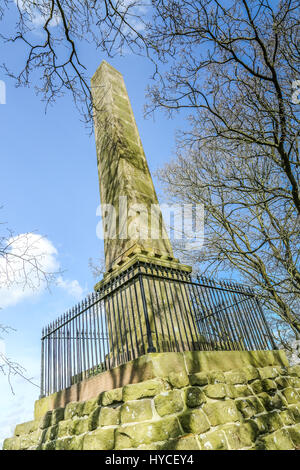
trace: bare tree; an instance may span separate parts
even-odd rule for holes
[[[31,233],[22,234],[17,236],[10,230],[4,229],[0,236],[0,294],[3,289],[9,296],[9,290],[17,288],[35,290],[41,287],[45,288],[49,288],[50,284],[55,280],[57,273],[46,270],[44,264],[45,253],[40,248],[40,243],[43,237],[35,236]],[[0,351],[0,372],[7,376],[10,385],[13,392],[11,380],[12,377],[17,375],[35,385],[27,375],[24,367],[16,362],[8,356],[4,351]],[[4,339],[4,335],[13,331],[13,328],[0,323],[0,339]],[[0,228],[4,228],[5,224],[1,223]]]
[[[182,110],[189,114],[189,129],[179,136],[177,161],[163,170],[162,177],[173,197],[191,202],[203,202],[206,208],[208,232],[206,238],[209,242],[202,257],[215,272],[225,269],[236,270],[258,287],[270,308],[290,324],[295,332],[299,332],[299,311],[296,297],[299,293],[299,260],[298,256],[300,200],[299,191],[299,113],[297,101],[293,100],[294,86],[299,77],[299,20],[297,0],[282,0],[277,3],[266,0],[229,0],[225,5],[217,0],[155,0],[150,4],[137,0],[17,0],[18,12],[16,31],[2,38],[12,44],[22,40],[28,51],[23,69],[19,72],[9,72],[20,85],[29,84],[33,72],[39,70],[42,85],[37,88],[48,104],[66,91],[70,91],[87,119],[91,117],[91,98],[87,73],[77,47],[79,42],[86,40],[108,55],[119,53],[125,48],[148,55],[155,65],[154,82],[148,93],[150,100],[147,110],[165,109],[169,115]],[[42,39],[31,34],[38,17],[44,35]],[[6,7],[13,4],[13,0],[6,0],[1,6],[4,19]]]
[[[170,111],[185,108],[192,110],[190,130],[184,134],[183,145],[197,145],[201,142],[217,142],[220,149],[229,156],[241,155],[253,163],[258,157],[273,163],[278,173],[287,183],[277,191],[286,201],[291,200],[300,215],[299,174],[299,107],[292,101],[293,82],[299,78],[300,51],[299,46],[299,16],[297,12],[298,2],[290,0],[279,1],[277,6],[267,0],[231,0],[224,6],[218,0],[180,1],[158,1],[153,23],[150,27],[149,36],[160,60],[168,60],[169,69],[165,76],[157,74],[157,84],[151,88],[149,93],[152,100],[152,108],[162,107]]]
[[[231,275],[239,275],[258,290],[269,310],[278,315],[288,323],[296,333],[300,333],[300,296],[299,247],[300,239],[299,220],[292,201],[281,197],[281,193],[278,189],[286,190],[287,182],[278,172],[275,163],[267,159],[255,158],[249,159],[239,155],[229,155],[203,144],[200,149],[179,154],[176,160],[167,165],[159,173],[166,190],[173,200],[193,204],[205,204],[205,247],[199,252],[183,252],[186,261],[197,265],[201,272],[207,271],[212,275],[229,271]]]
[[[136,0],[26,0],[5,0],[0,7],[0,21],[5,19],[8,8],[15,9],[16,17],[15,29],[6,34],[0,34],[1,40],[12,45],[17,42],[23,43],[25,50],[25,59],[24,66],[18,70],[12,70],[4,63],[3,67],[9,76],[15,79],[17,86],[28,86],[32,81],[34,76],[38,76],[39,85],[35,87],[37,92],[41,95],[47,106],[67,92],[71,93],[75,103],[87,123],[91,121],[92,109],[90,85],[90,77],[78,51],[78,45],[84,41],[93,45],[94,49],[105,51],[106,55],[111,56],[125,48],[129,48],[133,51],[139,52],[143,44],[143,36],[137,31],[144,22],[142,14],[143,3]],[[37,35],[32,33],[38,27],[41,34]]]

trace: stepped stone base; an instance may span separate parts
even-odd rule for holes
[[[224,449],[283,450],[300,448],[300,366],[289,367],[285,354],[281,351],[266,351],[244,352],[233,351],[229,352],[197,352],[150,354],[139,359],[142,370],[135,371],[140,380],[130,383],[127,376],[122,384],[121,367],[110,372],[119,378],[120,387],[103,390],[99,389],[92,398],[68,402],[54,409],[55,396],[44,398],[35,403],[35,420],[16,426],[15,436],[4,441],[3,450],[35,449],[40,450],[108,450],[118,449],[179,450],[220,450]],[[138,365],[138,361],[131,361],[132,372]],[[85,392],[89,387],[85,383]]]

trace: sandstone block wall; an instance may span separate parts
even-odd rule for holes
[[[225,371],[217,370],[205,371],[188,374],[186,369],[170,373],[162,378],[156,378],[118,388],[100,393],[97,397],[83,402],[70,402],[63,408],[48,411],[39,419],[18,425],[15,430],[15,436],[5,440],[3,449],[8,450],[26,449],[49,450],[107,450],[118,449],[217,450],[228,449],[283,450],[300,448],[300,366],[286,367],[276,365],[264,367],[248,366]]]

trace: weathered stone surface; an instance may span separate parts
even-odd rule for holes
[[[98,429],[85,435],[83,439],[83,443],[82,450],[112,450],[114,447],[114,435],[115,429]]]
[[[294,445],[287,430],[283,429],[279,430],[272,434],[261,437],[259,442],[257,444],[257,449],[270,450],[287,450],[294,449]]]
[[[247,381],[247,377],[245,372],[241,369],[238,369],[226,372],[225,373],[225,379],[227,384],[234,384],[232,385],[239,384],[245,384]]]
[[[110,404],[122,402],[122,393],[123,389],[121,388],[117,388],[112,390],[103,392],[100,397],[101,405],[104,406],[110,405]]]
[[[36,431],[39,425],[39,421],[35,420],[27,422],[17,425],[15,429],[15,436],[19,436],[24,434],[28,434],[32,432]]]
[[[188,436],[183,436],[177,439],[170,440],[163,444],[158,447],[159,450],[200,450],[201,448],[199,442],[195,436],[191,436],[187,435]]]
[[[50,426],[51,425],[52,415],[52,411],[49,411],[41,418],[40,423],[39,425],[40,429],[44,429]]]
[[[265,379],[274,378],[278,377],[279,373],[277,369],[274,367],[264,367],[259,369],[259,374],[261,379]]]
[[[84,402],[72,402],[68,403],[65,409],[65,418],[66,420],[71,419],[75,416],[80,416],[82,415],[82,411],[84,406]]]
[[[168,417],[160,420],[147,423],[143,423],[132,425],[122,426],[116,430],[115,440],[115,449],[135,448],[143,444],[149,444],[152,442],[165,441],[170,439],[179,437],[181,433],[177,417]]]
[[[285,407],[285,403],[283,399],[278,393],[273,396],[270,395],[265,392],[262,393],[257,395],[257,397],[266,409],[267,411],[271,411],[277,409],[281,409],[284,405]]]
[[[188,384],[189,386],[189,380],[188,376],[185,371],[181,371],[179,372],[171,372],[169,375],[168,379],[171,385],[175,388],[182,388],[187,386]]]
[[[279,415],[282,422],[284,426],[289,426],[295,424],[295,419],[294,421],[293,416],[290,410],[285,410],[280,412],[279,411]]]
[[[238,409],[242,414],[244,418],[250,418],[264,411],[264,408],[261,403],[258,399],[257,397],[247,397],[249,398],[238,400],[235,401],[236,405]]]
[[[84,436],[75,436],[71,437],[66,437],[55,441],[55,450],[82,450],[83,444],[83,440]]]
[[[252,392],[248,385],[226,385],[226,393],[229,398],[233,398],[246,397],[253,394],[252,393]]]
[[[201,437],[201,442],[203,450],[227,450],[228,448],[227,442],[223,431],[221,430],[216,430],[218,431],[213,431],[208,433]]]
[[[143,400],[131,401],[127,401],[122,405],[120,409],[120,413],[121,423],[125,423],[145,421],[152,419],[152,413],[151,400],[147,399],[141,399]]]
[[[3,450],[20,450],[20,438],[18,437],[11,437],[13,438],[8,438],[4,440],[3,446]]]
[[[180,417],[180,422],[182,427],[186,433],[200,434],[205,432],[209,430],[210,425],[204,412],[198,409],[194,409],[183,413]]]
[[[207,385],[204,389],[204,391],[207,397],[214,399],[221,399],[225,397],[226,395],[226,389],[224,384],[218,383],[220,384],[215,384]]]
[[[237,425],[230,424],[223,427],[223,429],[227,439],[230,450],[231,449],[237,450],[242,448],[251,447],[255,441],[258,434],[258,430],[257,426],[253,423],[248,422],[243,424]]]
[[[289,387],[291,385],[290,378],[281,376],[275,379],[276,386],[277,384],[278,389],[281,389]]]
[[[290,379],[290,385],[294,388],[299,389],[300,387],[300,378],[298,377],[293,377],[293,375]],[[296,391],[299,393],[299,390]]]
[[[62,438],[67,436],[71,436],[73,433],[73,421],[74,420],[70,419],[68,420],[60,421],[57,426],[52,426],[53,430],[49,437],[50,440],[54,439],[57,437]],[[47,436],[46,440],[48,440],[48,434]],[[48,433],[48,429],[47,432]]]
[[[250,366],[248,366],[243,369],[243,370],[245,374],[247,381],[250,382],[254,380],[260,378],[259,373],[257,368]]]
[[[287,388],[282,390],[281,389],[281,393],[284,397],[288,404],[296,404],[300,402],[300,397],[296,390],[294,388],[290,387]]]
[[[296,424],[296,425],[289,427],[288,430],[290,437],[297,449],[298,451],[300,448],[300,424]]]
[[[191,385],[197,385],[202,386],[208,384],[208,374],[205,372],[198,372],[200,373],[191,374],[189,378],[190,380]]]
[[[296,405],[289,405],[288,407],[288,411],[291,415],[293,419],[296,423],[300,422],[300,404]]]
[[[154,401],[156,410],[159,415],[163,416],[176,413],[182,411],[184,407],[184,404],[182,396],[182,392],[178,390],[170,390],[172,391],[163,392],[159,395],[155,397]]]
[[[58,425],[54,425],[49,427],[44,434],[44,441],[53,440],[57,438],[58,437],[62,437],[66,435],[70,435],[69,431],[68,433],[67,430],[67,423],[69,423],[69,421],[61,421]],[[59,430],[61,430],[61,433],[59,433]]]
[[[82,411],[82,415],[89,415],[98,407],[100,399],[100,397],[95,397],[97,398],[94,398],[85,402],[84,401],[84,405]],[[81,414],[79,415],[80,417],[81,415]]]
[[[98,421],[101,408],[99,405],[98,407],[94,409],[88,417],[88,430],[91,431],[95,430],[98,426]],[[105,407],[104,409],[106,409]]]
[[[283,425],[280,415],[277,411],[276,411],[265,414],[263,414],[259,416],[255,420],[259,428],[260,429],[270,433],[275,431],[282,427]]]
[[[115,408],[111,407],[103,407],[100,411],[98,422],[99,426],[109,426],[118,425],[120,422],[120,407]]]
[[[280,450],[300,448],[300,396],[298,392],[299,378],[296,370],[292,369],[293,375],[288,375],[288,369],[272,362],[274,358],[271,353],[268,367],[261,369],[250,366],[224,372],[213,368],[200,372],[193,372],[189,377],[189,384],[185,368],[181,371],[172,369],[164,377],[124,387],[125,391],[121,388],[103,393],[98,397],[82,402],[73,402],[52,412],[47,412],[36,420],[18,425],[15,432],[18,436],[5,440],[3,448],[9,450],[42,450],[121,449],[175,450],[218,449],[255,449]],[[241,381],[241,371],[244,374],[245,383],[233,383]],[[259,360],[263,359],[263,354],[258,354]],[[154,355],[159,363],[159,354]],[[107,430],[110,434],[100,433]],[[122,423],[119,417],[122,411]],[[132,400],[127,399],[134,396]]]
[[[210,384],[225,383],[225,376],[223,372],[216,370],[217,371],[212,370],[207,373],[209,382]]]
[[[87,417],[83,418],[74,419],[72,420],[71,433],[77,435],[79,435],[85,433],[89,431],[89,421]]]
[[[199,406],[206,402],[206,398],[204,393],[200,387],[192,386],[193,387],[188,387],[185,391],[186,403],[189,408],[194,408]]]
[[[141,398],[150,397],[157,395],[165,389],[165,384],[160,380],[154,379],[135,384],[126,385],[123,389],[122,397],[124,402],[134,400]]]
[[[300,365],[293,365],[295,366],[288,367],[287,372],[287,374],[292,376],[296,376],[300,378]]]
[[[212,403],[208,403],[203,405],[203,409],[206,414],[208,418],[210,423],[214,426],[230,422],[234,422],[239,420],[239,415],[234,400],[227,400],[225,401],[220,401]]]
[[[54,425],[58,424],[60,421],[64,420],[64,415],[65,409],[63,408],[58,408],[52,411],[52,413],[51,424]]]

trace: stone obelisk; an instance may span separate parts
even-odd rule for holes
[[[95,290],[99,290],[131,266],[141,263],[149,263],[187,273],[191,272],[191,267],[180,264],[174,256],[171,244],[166,232],[159,207],[158,201],[127,92],[122,75],[108,63],[103,61],[92,78],[92,91],[94,111],[94,121],[101,201],[106,269],[103,280],[95,286]],[[155,313],[151,309],[150,301],[146,298],[151,329],[153,329],[153,315],[159,315],[159,309]],[[164,303],[165,299],[161,298],[159,302]],[[140,315],[138,311],[132,314]],[[170,305],[171,310],[175,305]]]

